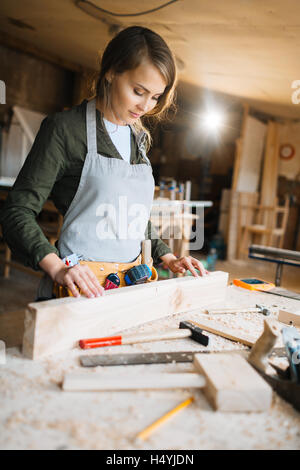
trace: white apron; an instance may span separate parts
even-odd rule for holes
[[[154,193],[154,182],[150,162],[146,156],[141,137],[137,137],[137,143],[146,163],[133,165],[121,159],[105,157],[97,153],[96,112],[96,102],[93,100],[87,103],[86,119],[87,141],[87,153],[82,171],[80,182],[74,198],[65,215],[58,244],[61,259],[73,253],[81,255],[83,260],[90,261],[115,262],[125,263],[134,261],[139,255],[141,251],[141,243],[144,239],[152,205]],[[38,297],[51,297],[53,284],[48,275],[42,279],[38,292]]]

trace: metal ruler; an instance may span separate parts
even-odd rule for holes
[[[80,362],[83,367],[109,366],[128,365],[148,364],[171,363],[193,362],[193,356],[196,354],[227,353],[232,354],[236,353],[247,357],[250,351],[246,349],[236,349],[234,350],[214,351],[208,350],[175,352],[145,353],[110,354],[102,355],[92,355],[80,356]],[[270,357],[285,357],[286,353],[285,348],[274,348]]]

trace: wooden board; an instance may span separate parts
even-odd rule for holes
[[[222,193],[220,208],[220,212],[218,226],[218,232],[220,232],[223,236],[226,244],[227,243],[228,229],[229,216],[230,196],[231,190],[229,189],[224,189],[223,188]]]
[[[230,200],[228,217],[227,236],[227,260],[230,261],[236,258],[237,247],[238,225],[238,219],[239,197],[239,192],[232,190],[230,194]]]
[[[238,355],[220,354],[204,355],[196,354],[194,358],[194,364],[196,368],[206,378],[206,385],[203,390],[208,400],[215,410],[230,412],[254,412],[265,411],[270,408],[272,399],[272,389],[249,364],[245,359]]]
[[[154,389],[191,388],[197,388],[204,387],[206,382],[202,375],[195,373],[155,373],[139,375],[128,373],[122,377],[120,373],[108,374],[102,374],[98,372],[94,374],[72,373],[66,374],[62,387],[64,391],[95,391],[118,390]]]
[[[300,310],[296,312],[291,312],[284,310],[280,310],[278,315],[278,319],[279,321],[288,325],[292,322],[293,326],[298,327],[300,328]]]
[[[257,192],[259,183],[261,164],[267,126],[256,118],[248,115],[246,119],[245,129],[240,155],[239,171],[235,188],[237,191],[250,192]]]
[[[257,337],[243,333],[238,330],[236,330],[227,327],[220,323],[206,319],[198,318],[197,322],[193,321],[191,322],[206,331],[223,337],[227,339],[242,343],[243,344],[252,347],[255,343],[259,336]]]
[[[274,205],[277,194],[278,165],[279,163],[279,132],[280,124],[269,120],[268,124],[266,145],[264,159],[262,179],[261,188],[261,197],[260,204],[266,206],[270,206]]]
[[[232,184],[232,188],[235,192],[237,186],[238,178],[240,170],[241,156],[241,154],[245,132],[247,118],[249,113],[249,106],[247,103],[243,103],[243,115],[242,122],[241,135],[236,141],[236,149],[234,166],[233,173]]]
[[[277,122],[269,121],[268,124],[267,136],[263,168],[261,187],[261,193],[260,204],[263,206],[275,206],[277,203],[276,196],[277,198],[278,173],[279,161],[279,134],[281,125]],[[264,211],[263,220],[259,223],[263,223],[268,228],[272,228],[273,222],[273,211]],[[267,244],[267,234],[260,243],[263,244]]]
[[[79,339],[108,336],[129,328],[170,315],[191,310],[225,300],[228,277],[228,273],[220,272],[214,272],[204,277],[195,278],[189,276],[181,278],[155,282],[147,284],[106,291],[105,296],[92,299],[82,298],[65,298],[29,304],[25,315],[25,330],[23,342],[23,352],[25,356],[34,359],[44,357],[50,354],[70,349],[77,346]]]

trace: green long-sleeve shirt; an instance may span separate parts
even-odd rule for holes
[[[87,151],[86,118],[86,108],[87,100],[67,111],[59,112],[47,117],[42,123],[33,145],[1,212],[0,219],[4,238],[13,253],[26,265],[38,270],[40,261],[48,254],[53,252],[59,255],[57,248],[50,244],[43,233],[36,220],[46,200],[50,197],[59,211],[62,215],[66,213],[77,191]],[[109,136],[103,127],[100,113],[97,109],[97,143],[98,153],[109,158],[122,158],[113,144]],[[145,236],[152,240],[152,255],[155,264],[160,261],[160,257],[171,251],[165,243],[157,237],[155,230],[149,221]],[[144,162],[142,155],[139,150],[133,133],[131,139],[131,164],[139,164]]]

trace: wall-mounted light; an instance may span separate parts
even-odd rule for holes
[[[221,110],[215,109],[210,109],[212,110],[208,110],[201,115],[200,120],[200,126],[204,128],[206,130],[212,133],[218,133],[222,127],[225,121],[225,119],[224,115]]]

